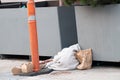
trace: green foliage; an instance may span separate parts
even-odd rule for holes
[[[64,0],[64,3],[68,5],[72,5],[73,4],[77,1],[81,2],[80,3],[80,5],[88,5],[95,6],[102,5],[111,4],[115,4],[120,3],[120,0]]]
[[[75,2],[77,1],[75,0],[64,0],[64,4],[67,5],[71,5]]]

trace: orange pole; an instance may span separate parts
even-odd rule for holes
[[[30,49],[32,60],[33,68],[35,69],[32,69],[36,72],[40,70],[39,61],[38,47],[38,43],[37,32],[36,22],[35,9],[35,5],[34,0],[28,0],[27,4],[28,16],[28,24],[29,28],[30,40]]]

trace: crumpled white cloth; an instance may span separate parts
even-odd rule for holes
[[[76,59],[74,55],[75,53],[74,49],[75,50],[78,51],[82,49],[80,48],[79,44],[75,44],[67,48],[64,48],[62,51],[58,52],[58,54],[54,56],[53,61],[47,63],[46,67],[50,68],[48,69],[59,70],[69,70],[77,68],[76,67],[79,63],[77,59]]]

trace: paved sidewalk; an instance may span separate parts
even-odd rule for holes
[[[15,66],[17,66],[25,62],[28,62],[24,60],[0,60],[0,80],[120,80],[120,67],[105,67],[101,66],[97,67],[93,67],[92,69],[86,70],[79,70],[63,71],[53,71],[52,73],[43,75],[33,76],[13,76],[11,73],[11,68]]]

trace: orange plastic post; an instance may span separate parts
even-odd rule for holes
[[[32,60],[33,68],[35,69],[32,69],[36,72],[40,70],[39,59],[38,47],[38,43],[37,32],[36,22],[35,9],[35,5],[34,0],[28,0],[27,4],[28,16],[28,24],[29,28],[30,40],[30,49]]]

